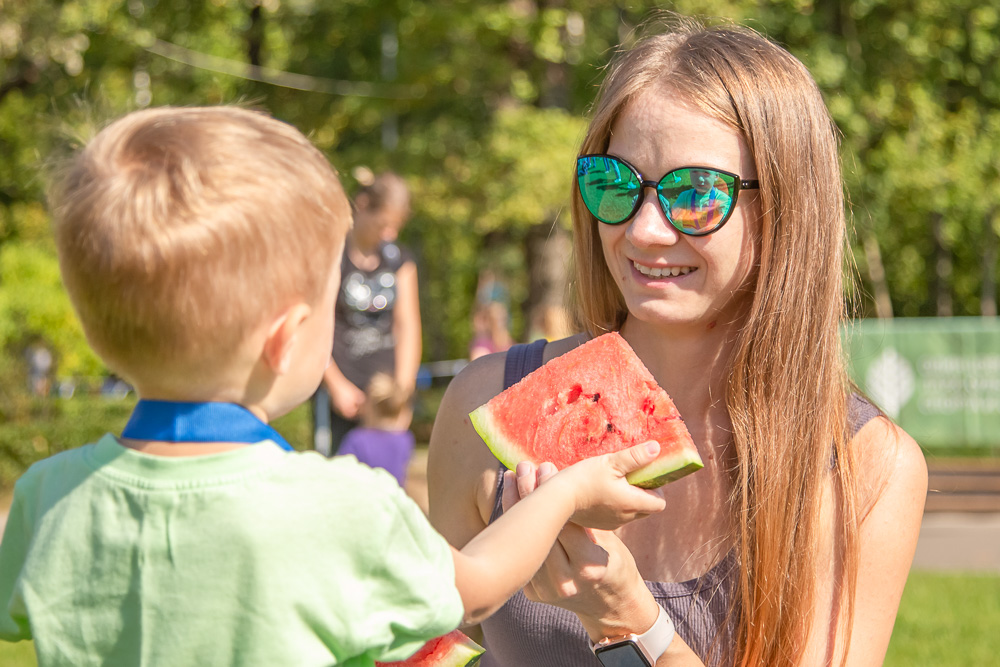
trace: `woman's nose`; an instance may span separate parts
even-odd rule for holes
[[[628,224],[626,236],[630,243],[636,246],[673,245],[679,240],[679,233],[665,216],[657,192],[652,187],[643,189],[643,198],[637,211]]]

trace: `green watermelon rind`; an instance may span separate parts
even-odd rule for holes
[[[679,456],[661,458],[646,466],[626,475],[626,479],[632,484],[639,487],[649,489],[655,489],[686,476],[703,468],[704,464],[697,453],[682,452]],[[662,474],[654,475],[653,470],[655,468],[663,470]],[[663,465],[669,460],[669,465]]]
[[[498,429],[494,427],[492,414],[488,408],[488,404],[484,404],[472,412],[470,416],[473,426],[495,457],[509,469],[513,470],[520,460],[517,455],[517,446],[504,438]]]
[[[696,449],[690,448],[684,448],[674,456],[662,456],[649,464],[628,474],[626,478],[630,483],[638,487],[652,489],[677,480],[702,468],[703,463]],[[472,412],[470,416],[473,426],[495,457],[509,469],[513,470],[520,461],[517,445],[504,438],[497,428],[493,426],[493,416],[485,403]]]
[[[439,660],[433,663],[427,662],[427,667],[474,667],[479,665],[485,649],[467,637],[464,637],[463,641],[457,643],[450,647],[450,651],[447,655],[441,656]]]

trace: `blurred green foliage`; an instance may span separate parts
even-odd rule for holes
[[[0,493],[9,488],[31,463],[57,453],[95,441],[106,433],[121,433],[135,405],[135,395],[116,397],[91,394],[79,394],[67,399],[30,397],[23,393],[0,390]],[[299,450],[312,448],[312,428],[308,405],[302,405],[286,415],[273,421],[273,426],[292,446]],[[0,501],[0,511],[5,508]]]
[[[479,272],[488,268],[505,279],[512,298],[514,334],[524,335],[526,315],[517,309],[530,299],[528,238],[566,225],[572,162],[602,70],[615,49],[660,3],[648,1],[546,0],[349,0],[333,4],[310,0],[0,0],[0,342],[10,359],[21,360],[25,345],[39,337],[54,349],[60,377],[101,373],[59,288],[44,199],[47,169],[112,117],[147,105],[239,103],[261,107],[302,129],[330,158],[353,193],[358,169],[395,169],[406,177],[414,190],[414,217],[402,234],[419,258],[427,360],[463,357],[471,336],[470,318]],[[856,262],[862,282],[861,314],[871,314],[878,285],[861,241],[877,241],[885,271],[885,287],[896,315],[977,315],[995,301],[1000,193],[1000,8],[970,0],[677,0],[666,7],[687,14],[728,17],[759,29],[797,54],[813,72],[843,133],[843,159],[857,235]]]
[[[77,396],[71,399],[61,399],[15,396],[9,390],[0,395],[0,406],[4,419],[0,424],[0,489],[9,488],[29,465],[42,458],[95,441],[108,432],[119,433],[126,423],[134,405],[134,399],[116,399],[97,396]]]

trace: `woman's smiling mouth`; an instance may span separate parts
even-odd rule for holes
[[[678,267],[680,266],[657,268],[649,267],[633,261],[633,265],[638,272],[647,277],[653,278],[670,277],[676,277],[689,274],[697,269],[694,267]]]

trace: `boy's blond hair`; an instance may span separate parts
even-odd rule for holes
[[[109,125],[58,173],[50,192],[56,240],[63,279],[92,346],[112,368],[129,379],[167,371],[200,379],[223,367],[251,332],[296,300],[317,303],[339,258],[351,219],[350,207],[337,177],[325,157],[295,128],[261,113],[234,107],[160,108],[131,113]]]
[[[401,424],[403,415],[411,409],[412,392],[405,389],[390,375],[383,372],[377,372],[372,377],[367,388],[363,419],[364,424],[371,428],[398,428]]]

